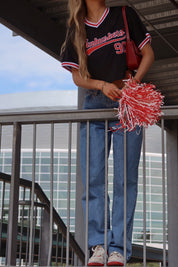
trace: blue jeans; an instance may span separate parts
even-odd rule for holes
[[[89,230],[88,235],[88,244],[89,248],[99,244],[103,245],[104,241],[105,189],[105,122],[98,121],[96,122],[90,122],[90,133],[89,137],[90,141],[89,158],[89,217],[88,226]],[[115,126],[119,121],[110,121],[108,124],[108,157],[111,144],[111,138],[113,135],[113,158],[114,166],[113,189],[112,223],[112,228],[110,224],[110,218],[109,195],[108,197],[107,240],[107,245],[109,254],[113,251],[119,251],[123,256],[124,246],[124,133],[121,129],[115,132],[109,131],[109,127]],[[135,130],[137,131],[127,132],[127,259],[129,259],[131,255],[132,247],[131,243],[132,239],[133,220],[137,195],[138,169],[142,140],[142,129],[139,128]],[[82,199],[84,214],[86,209],[86,129],[86,123],[81,123],[80,138],[80,151],[82,179],[84,187],[84,191]],[[109,108],[117,107],[118,103],[111,100],[101,93],[95,95],[88,94],[85,99],[84,109]]]

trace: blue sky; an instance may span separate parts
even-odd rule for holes
[[[48,91],[63,90],[76,90],[76,87],[73,83],[71,73],[61,67],[60,63],[49,55],[21,37],[17,36],[13,37],[12,35],[12,31],[6,27],[0,24],[0,95],[7,94],[26,92]]]

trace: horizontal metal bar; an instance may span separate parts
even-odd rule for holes
[[[55,122],[54,123],[60,122],[62,123],[70,121],[73,122],[77,122],[89,120],[117,120],[117,110],[111,109],[93,109],[91,110],[73,110],[51,111],[31,112],[27,112],[23,113],[21,112],[7,113],[9,112],[4,113],[0,113],[0,123],[6,125],[16,122],[23,124],[39,123],[39,124]],[[163,113],[162,118],[167,119],[173,119],[178,118],[178,107],[177,105],[175,106],[164,106],[161,108]]]
[[[96,120],[115,119],[116,114],[113,109],[101,109],[103,110],[97,109],[98,110],[91,109],[93,110],[68,110],[37,112],[27,112],[23,113],[19,112],[9,113],[0,113],[0,123],[5,124],[11,124],[15,121],[25,124],[34,123],[32,122],[41,123],[62,122],[67,122],[69,121],[74,122],[78,122],[86,120]]]
[[[31,201],[25,200],[20,200],[19,203],[19,205],[27,206],[31,206]],[[35,200],[34,205],[34,206],[39,207],[44,207],[47,205],[45,203],[37,202]]]

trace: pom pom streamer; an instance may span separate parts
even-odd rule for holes
[[[119,100],[119,106],[117,110],[117,116],[120,121],[119,126],[114,129],[112,128],[113,131],[119,130],[121,128],[125,129],[126,131],[130,131],[134,130],[137,126],[141,126],[148,127],[148,125],[152,125],[156,123],[159,119],[162,114],[161,109],[162,104],[163,106],[163,101],[164,97],[156,88],[154,84],[139,83],[131,78],[125,82],[125,86],[122,90],[122,96]]]

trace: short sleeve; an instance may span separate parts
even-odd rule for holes
[[[130,36],[131,39],[134,40],[134,41],[140,50],[141,50],[147,42],[151,43],[151,37],[146,28],[137,14],[131,7],[126,7],[126,13],[128,24]]]
[[[78,69],[79,69],[78,58],[78,56],[73,43],[72,40],[72,34],[70,34],[70,29],[69,32],[67,35],[66,39],[66,43],[62,52],[60,56],[61,66],[70,71],[72,67]]]

